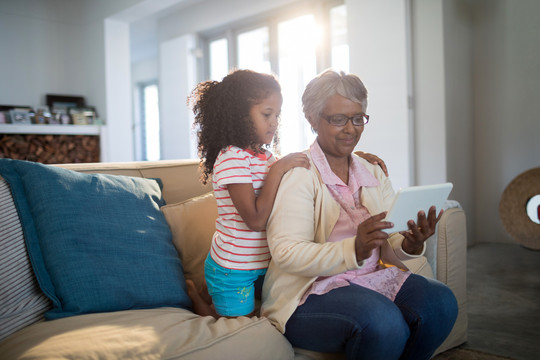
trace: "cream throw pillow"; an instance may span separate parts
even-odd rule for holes
[[[199,290],[204,282],[204,262],[208,254],[215,229],[215,222],[218,216],[217,204],[212,191],[208,193],[179,203],[163,206],[161,209],[168,223],[172,233],[173,238],[173,242],[181,258],[184,270],[184,278],[193,280]]]

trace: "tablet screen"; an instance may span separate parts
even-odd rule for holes
[[[432,185],[414,186],[399,190],[395,197],[392,205],[384,221],[389,221],[394,223],[394,228],[384,230],[389,233],[408,230],[407,222],[412,219],[417,222],[417,213],[422,209],[427,215],[430,207],[435,205],[438,214],[453,187],[453,183],[445,183]]]

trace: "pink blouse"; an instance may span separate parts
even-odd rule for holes
[[[361,163],[359,159],[353,156],[349,166],[349,185],[345,184],[330,168],[326,158],[317,141],[315,141],[310,149],[313,161],[321,175],[322,179],[334,198],[341,206],[340,214],[337,222],[329,237],[328,242],[336,242],[356,235],[357,225],[372,216],[360,202],[361,187],[379,186],[379,182]],[[310,294],[322,295],[336,288],[347,286],[351,283],[365,287],[381,294],[393,301],[398,292],[410,273],[393,266],[387,267],[379,261],[379,247],[372,252],[370,257],[364,260],[364,264],[361,269],[347,271],[343,273],[327,277],[319,277],[305,293],[298,305],[303,304]]]

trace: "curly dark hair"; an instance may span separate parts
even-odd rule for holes
[[[259,152],[263,151],[264,144],[260,144],[253,125],[250,119],[249,114],[251,107],[265,99],[273,92],[281,93],[281,88],[276,78],[272,75],[260,73],[249,70],[235,70],[227,75],[221,82],[215,81],[207,81],[199,83],[191,93],[187,100],[188,104],[195,115],[194,126],[197,132],[198,144],[198,154],[200,158],[201,178],[202,183],[206,184],[213,171],[213,167],[220,150],[230,145]]]

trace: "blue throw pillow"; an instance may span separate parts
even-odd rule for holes
[[[192,305],[186,293],[182,265],[171,239],[172,235],[160,208],[164,203],[161,192],[160,182],[154,179],[97,174],[85,174],[48,165],[9,159],[0,159],[0,175],[10,184],[17,209],[20,215],[30,260],[40,287],[53,303],[53,309],[46,313],[46,318],[52,319],[80,314],[168,306],[188,308]]]

